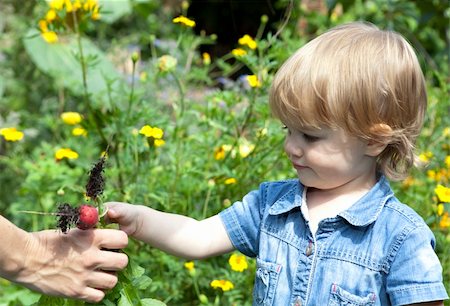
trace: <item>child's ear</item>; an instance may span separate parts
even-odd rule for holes
[[[393,131],[390,126],[382,123],[374,124],[370,129],[371,135],[377,135],[367,142],[366,154],[375,157],[382,153],[383,151],[388,145],[392,136]]]
[[[387,147],[388,143],[384,143],[375,141],[369,141],[366,150],[366,155],[370,156],[375,157],[382,153],[386,147]]]

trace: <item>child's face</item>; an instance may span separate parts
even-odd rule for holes
[[[367,155],[368,147],[367,143],[357,138],[350,135],[341,129],[335,129],[323,128],[319,129],[309,128],[302,128],[301,130],[287,126],[288,131],[285,141],[285,150],[294,167],[297,171],[299,179],[304,186],[320,189],[333,189],[346,186],[355,190],[355,188],[369,188],[375,183],[376,177],[376,158],[372,156]]]

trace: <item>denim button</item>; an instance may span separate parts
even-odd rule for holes
[[[309,243],[306,249],[306,256],[310,257],[308,256],[312,255],[313,251],[313,245],[312,241],[309,241]]]

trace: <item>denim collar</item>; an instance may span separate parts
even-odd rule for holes
[[[338,215],[346,220],[351,224],[355,226],[366,226],[374,222],[378,217],[387,200],[393,196],[393,192],[391,189],[388,181],[384,175],[380,175],[379,179],[375,185],[360,199],[348,209],[338,214]],[[269,212],[270,215],[279,215],[290,211],[297,207],[300,208],[302,204],[302,197],[304,186],[297,180],[293,187],[288,190],[288,192],[281,197],[270,207]]]

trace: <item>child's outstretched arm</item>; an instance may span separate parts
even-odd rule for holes
[[[199,221],[192,218],[180,215],[162,212],[145,206],[116,202],[105,203],[108,208],[107,218],[112,222],[117,222],[122,230],[134,238],[149,244],[170,254],[184,258],[191,259],[198,259],[226,253],[234,249],[223,224],[218,215]]]

